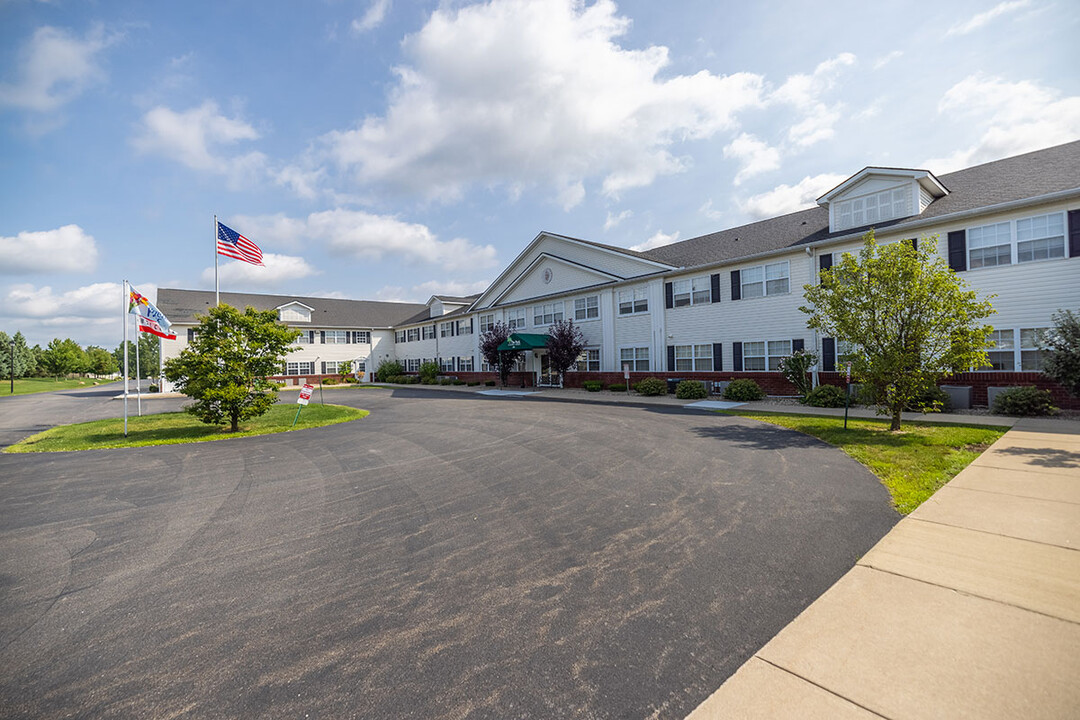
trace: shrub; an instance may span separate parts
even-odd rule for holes
[[[635,391],[644,396],[657,396],[666,394],[667,390],[667,385],[664,380],[654,377],[647,377],[637,383],[634,387]]]
[[[342,378],[342,382],[348,384],[357,383],[359,382],[355,376],[351,375],[347,375]]]
[[[602,389],[603,385],[601,381],[591,380],[583,381],[582,385],[584,389],[590,392],[598,392]]]
[[[495,380],[489,380],[484,382],[484,385],[489,387],[493,387],[497,384]]]
[[[1020,416],[1047,415],[1056,414],[1057,408],[1052,405],[1051,393],[1047,390],[1041,390],[1033,386],[1011,387],[997,395],[994,401],[992,411],[997,414]]]
[[[937,386],[933,386],[918,397],[912,400],[905,408],[906,410],[920,412],[945,412],[951,409],[951,399],[947,392]]]
[[[675,396],[679,399],[702,399],[706,398],[708,394],[704,384],[700,381],[687,379],[679,382],[676,388]]]
[[[457,380],[453,380],[452,384],[456,386],[459,386],[466,385],[466,381],[459,379],[455,379]]]
[[[391,382],[388,378],[403,376],[405,372],[404,367],[400,363],[395,360],[386,359],[382,361],[376,370],[375,375],[375,379],[380,382]]]
[[[432,361],[428,361],[421,364],[418,370],[418,374],[422,382],[430,380],[432,381],[436,379],[439,374],[440,369],[438,364]]]
[[[626,392],[627,388],[626,384],[611,384],[607,386],[607,390],[615,392]]]
[[[812,380],[809,374],[810,369],[816,364],[818,359],[815,353],[804,350],[797,350],[790,356],[781,359],[779,366],[780,371],[784,378],[794,385],[799,395],[805,398],[812,388]]]
[[[437,378],[429,377],[420,377],[420,383],[426,385],[436,385],[438,382]]]
[[[155,384],[151,384],[148,388],[148,392],[153,393],[155,393],[159,392],[159,386]]]
[[[808,392],[804,400],[805,404],[815,407],[830,408],[837,408],[845,406],[845,393],[844,389],[833,385],[820,385]]]
[[[723,396],[727,400],[743,402],[755,401],[764,399],[767,395],[764,391],[755,381],[748,379],[736,379],[731,382],[724,391]]]
[[[479,381],[471,381],[466,384],[470,387],[477,386],[481,384]]]
[[[441,378],[438,380],[438,384],[443,386],[450,385],[454,384],[455,380],[451,378]]]

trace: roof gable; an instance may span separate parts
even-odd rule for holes
[[[506,286],[505,290],[491,301],[491,305],[502,305],[529,300],[534,298],[572,292],[580,288],[589,287],[621,280],[619,276],[583,266],[568,260],[542,253],[516,278]]]

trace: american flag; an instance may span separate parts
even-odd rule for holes
[[[247,238],[218,221],[217,244],[217,253],[229,257],[243,261],[254,265],[263,266],[261,249],[254,243]]]

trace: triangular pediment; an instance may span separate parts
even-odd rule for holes
[[[617,276],[573,263],[562,258],[542,254],[506,288],[501,295],[494,299],[493,305],[505,305],[542,297],[574,291],[578,289],[611,283],[622,279]]]

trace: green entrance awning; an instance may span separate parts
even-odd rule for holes
[[[542,334],[512,333],[505,341],[499,345],[498,351],[509,351],[546,349],[549,335]]]

